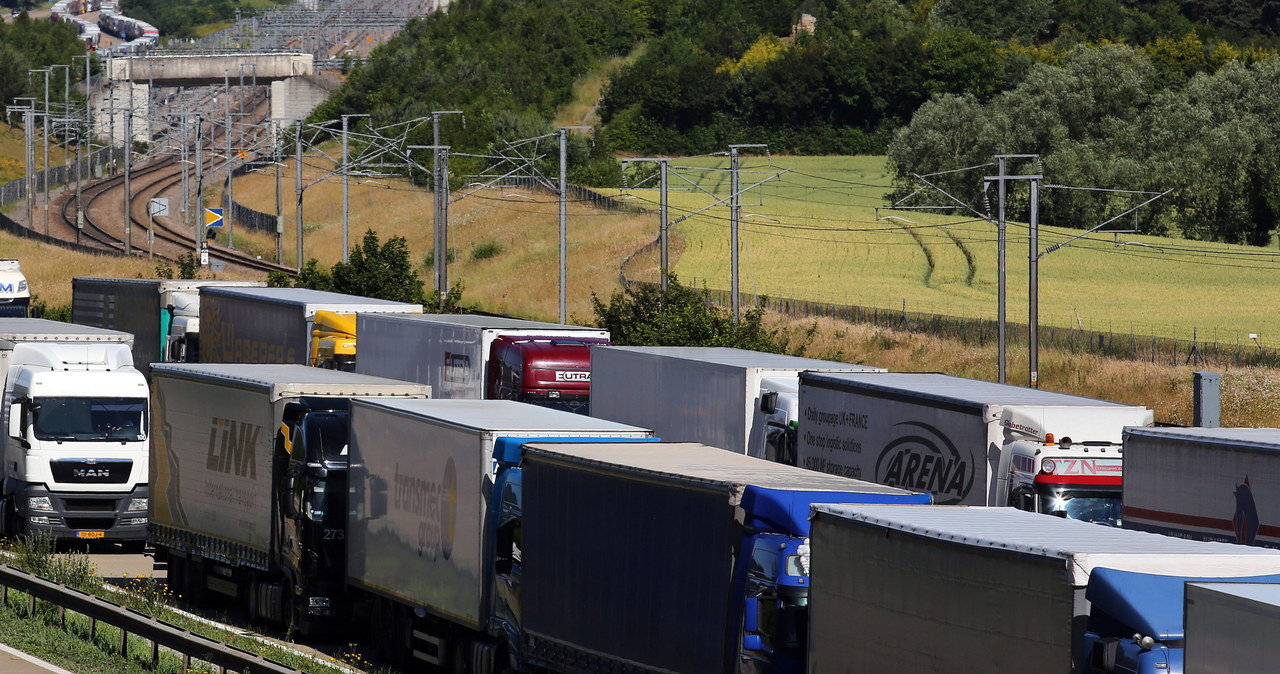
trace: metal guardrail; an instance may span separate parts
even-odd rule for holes
[[[151,642],[152,662],[158,662],[161,646],[183,655],[184,672],[191,670],[191,660],[203,661],[219,668],[223,674],[234,671],[243,674],[296,674],[301,671],[197,634],[89,594],[48,581],[11,566],[0,566],[0,599],[7,603],[10,588],[29,594],[28,612],[34,614],[37,600],[45,601],[66,610],[86,616],[90,621],[90,632],[92,636],[98,621],[122,630],[118,648],[121,655],[128,653],[128,636],[132,634]]]

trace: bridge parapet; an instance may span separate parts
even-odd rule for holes
[[[314,73],[314,57],[308,53],[275,52],[271,53],[239,53],[180,55],[152,55],[110,60],[109,76],[111,80],[154,84],[158,86],[191,86],[221,84],[229,73],[232,78],[255,77],[260,85],[297,76],[310,75]]]

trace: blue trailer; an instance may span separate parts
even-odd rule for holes
[[[695,443],[635,445],[529,443],[505,458],[512,467],[518,457],[521,469],[506,473],[511,488],[501,493],[499,520],[513,535],[499,536],[496,558],[514,586],[509,591],[512,633],[522,637],[512,648],[520,668],[535,667],[562,673],[657,672],[708,674],[752,671],[792,674],[805,671],[807,634],[809,513],[814,503],[929,504],[929,495],[778,464]]]

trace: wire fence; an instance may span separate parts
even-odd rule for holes
[[[101,149],[76,163],[51,167],[46,170],[35,172],[31,182],[31,196],[44,191],[46,184],[50,189],[74,182],[77,178],[77,166],[79,166],[79,176],[81,180],[87,180],[100,178],[110,173],[110,167],[123,162],[125,150],[121,147]],[[0,185],[0,207],[27,198],[27,178],[23,177]]]

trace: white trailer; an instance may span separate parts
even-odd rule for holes
[[[494,446],[499,438],[595,438],[640,439],[652,437],[652,431],[562,411],[509,401],[438,400],[390,401],[359,399],[352,401],[351,436],[352,496],[348,528],[348,585],[376,599],[373,620],[391,620],[389,627],[379,623],[374,633],[383,635],[420,617],[414,631],[431,635],[420,649],[433,664],[440,653],[457,650],[447,643],[454,638],[469,640],[474,633],[487,631],[491,614],[488,564],[483,560],[492,543],[486,540],[486,511],[499,497],[491,493],[496,473]]]
[[[0,316],[9,317],[28,317],[30,301],[30,292],[27,280],[21,270],[19,259],[0,259]]]
[[[1084,595],[1092,570],[1099,567],[1153,574],[1216,578],[1265,575],[1280,572],[1280,551],[1178,539],[1003,508],[943,506],[814,505],[811,528],[811,575],[809,672],[855,671],[953,674],[957,672],[1077,672],[1089,609]]]
[[[697,442],[752,456],[795,465],[795,423],[797,419],[797,376],[803,371],[884,373],[883,368],[722,347],[611,347],[593,349],[591,364],[592,374],[591,414],[596,417],[653,428],[666,442]]]
[[[355,396],[424,398],[429,388],[418,384],[291,364],[156,364],[152,374],[156,412],[151,479],[155,494],[149,534],[159,558],[168,560],[172,586],[196,602],[208,590],[244,600],[250,616],[293,624],[305,632],[340,614],[346,516],[348,399]]]
[[[202,291],[200,313],[202,332],[200,362],[219,363],[291,363],[311,365],[318,354],[320,338],[315,334],[317,311],[349,316],[366,312],[397,313],[421,313],[422,305],[300,288],[207,288]],[[349,369],[344,366],[330,369]]]
[[[804,373],[800,378],[799,454],[801,465],[812,469],[932,493],[937,504],[1008,505],[1119,526],[1123,467],[1121,440],[1125,427],[1153,425],[1153,412],[1144,407],[939,374],[921,373],[892,373],[869,375],[853,373]]]
[[[1130,428],[1123,437],[1126,462],[1131,466],[1124,489],[1124,527],[1188,538],[1280,548],[1280,505],[1272,495],[1280,492],[1280,429],[1254,428],[1170,428]]]
[[[511,399],[576,411],[585,404],[590,385],[589,350],[608,343],[610,333],[605,329],[478,315],[426,314],[418,315],[362,315],[357,318],[362,354],[357,363],[357,372],[430,384],[437,399]]]
[[[1280,632],[1280,583],[1230,583],[1192,582],[1185,585],[1185,672],[1192,674],[1250,674],[1275,670],[1280,660],[1280,642],[1275,638]]]
[[[125,331],[134,335],[134,366],[145,374],[153,362],[194,361],[186,356],[189,351],[193,355],[198,352],[199,295],[201,288],[214,286],[229,287],[265,287],[265,282],[247,281],[86,277],[72,277],[72,323]]]
[[[0,380],[4,392],[0,410],[0,427],[4,428],[3,529],[7,535],[42,533],[58,538],[118,540],[139,551],[145,542],[148,504],[148,386],[143,374],[133,367],[132,335],[123,332],[32,318],[0,318]]]

